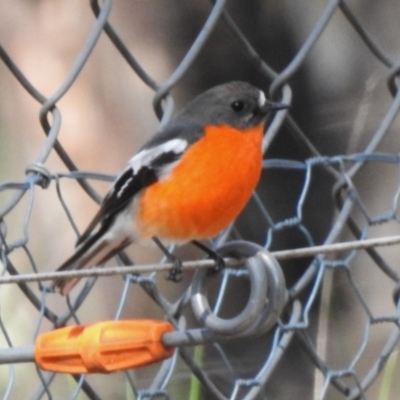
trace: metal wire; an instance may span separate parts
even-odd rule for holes
[[[3,300],[0,311],[0,392],[3,398],[79,398],[84,394],[91,399],[103,399],[104,382],[83,375],[72,377],[65,386],[58,383],[63,377],[34,368],[34,343],[40,333],[65,325],[90,323],[94,320],[133,318],[131,303],[134,296],[143,299],[134,304],[139,316],[169,320],[176,330],[163,335],[164,345],[178,348],[173,356],[154,367],[114,374],[107,382],[116,397],[143,399],[259,399],[274,398],[357,399],[377,398],[384,389],[395,396],[399,380],[392,379],[383,390],[379,382],[392,373],[386,365],[397,356],[400,334],[400,273],[394,248],[399,243],[400,153],[394,127],[400,108],[400,93],[397,89],[400,63],[390,55],[398,51],[384,49],[364,19],[343,0],[329,0],[316,18],[307,35],[278,71],[253,41],[240,18],[231,16],[229,0],[205,2],[202,26],[175,67],[164,81],[152,76],[145,60],[122,39],[110,21],[115,4],[110,0],[91,0],[86,6],[94,14],[94,22],[61,83],[47,97],[41,93],[5,46],[0,45],[0,59],[19,85],[38,105],[38,121],[46,138],[32,160],[25,160],[23,178],[16,179],[14,174],[2,173],[0,213],[0,295]],[[112,181],[114,177],[103,173],[101,164],[96,172],[83,171],[60,142],[65,112],[60,104],[84,76],[83,71],[97,51],[101,51],[101,40],[106,36],[115,50],[115,56],[126,61],[133,75],[153,91],[153,109],[162,126],[174,113],[176,98],[173,94],[223,29],[232,35],[245,58],[269,85],[269,97],[294,105],[292,109],[277,113],[266,132],[263,147],[267,155],[284,129],[302,149],[300,157],[265,158],[264,169],[269,192],[274,193],[273,185],[284,176],[295,183],[289,191],[295,199],[291,204],[277,195],[265,199],[263,185],[253,195],[247,226],[243,229],[240,219],[211,243],[226,260],[227,269],[215,277],[206,272],[216,264],[211,260],[183,261],[185,284],[166,283],[162,274],[172,266],[162,262],[136,266],[123,251],[116,258],[116,266],[58,273],[46,270],[31,243],[40,226],[34,215],[43,196],[55,195],[73,230],[78,236],[78,217],[68,206],[65,181],[77,182],[87,197],[99,203],[102,198],[88,181]],[[378,87],[386,96],[385,106],[369,135],[358,150],[329,154],[296,112],[302,94],[292,82],[313,59],[313,52],[320,46],[327,31],[338,29],[337,18],[362,44],[366,59],[385,71],[388,80]],[[102,314],[102,305],[92,314],[83,312],[101,302],[96,295],[97,277],[121,275],[119,290],[111,291],[105,302],[114,301],[111,315]],[[87,277],[87,282],[64,301],[48,291],[48,281],[60,276]],[[31,314],[31,331],[21,339],[12,322],[13,308],[17,302]],[[385,193],[367,189],[371,171],[382,171],[387,185]],[[327,229],[321,234],[321,221],[309,217],[315,195],[323,213],[319,215]],[[54,152],[66,168],[56,172],[48,160]],[[258,244],[243,240],[250,225],[250,230],[259,231]],[[331,190],[331,196],[324,195],[334,212],[322,207],[322,186]],[[298,364],[300,350],[309,357]],[[29,372],[19,373],[20,366],[28,366]],[[293,235],[299,238],[294,249]],[[314,371],[314,378],[303,383]],[[43,189],[39,197],[37,186]]]

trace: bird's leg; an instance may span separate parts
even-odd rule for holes
[[[223,258],[217,253],[205,245],[200,242],[196,240],[192,240],[191,243],[195,245],[195,246],[199,248],[209,256],[209,258],[215,261],[216,265],[214,268],[210,269],[210,273],[214,274],[219,272],[223,269],[225,268],[225,262]]]
[[[174,264],[172,268],[170,270],[168,275],[165,279],[175,282],[180,282],[182,279],[182,272],[183,274],[182,263],[180,259],[179,259],[168,250],[156,236],[152,237],[152,238],[156,245],[158,246],[165,256],[170,263]]]

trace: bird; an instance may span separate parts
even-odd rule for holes
[[[126,168],[119,174],[104,198],[97,213],[76,243],[76,252],[56,270],[63,271],[86,268],[104,264],[107,260],[132,243],[154,241],[169,255],[164,244],[192,242],[211,255],[216,253],[199,242],[214,237],[236,219],[250,198],[260,178],[263,158],[262,142],[269,114],[290,107],[285,104],[268,101],[264,92],[251,84],[243,81],[232,81],[211,88],[194,98],[172,119],[155,133],[128,162]],[[80,278],[57,278],[50,287],[63,295],[68,294]]]

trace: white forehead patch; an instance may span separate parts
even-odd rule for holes
[[[264,92],[260,90],[259,93],[258,104],[260,107],[264,106],[266,102],[266,98]]]

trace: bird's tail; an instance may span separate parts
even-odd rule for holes
[[[76,252],[59,267],[57,271],[79,270],[80,269],[88,268],[105,263],[109,259],[131,243],[130,239],[126,237],[117,239],[106,239],[104,232],[101,228],[100,230],[90,237],[77,247]],[[51,287],[52,291],[57,291],[64,295],[68,294],[73,287],[77,284],[80,279],[79,277],[75,278],[59,278],[54,280]]]

